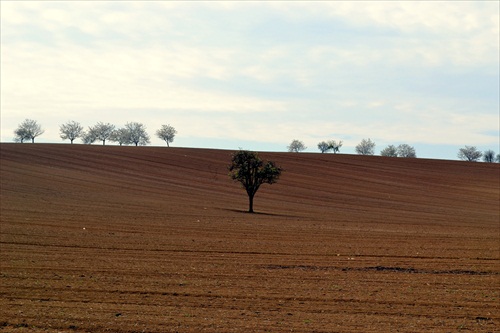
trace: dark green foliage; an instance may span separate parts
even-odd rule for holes
[[[265,183],[270,184],[276,183],[283,169],[278,167],[273,161],[263,162],[258,155],[258,153],[244,150],[240,150],[232,155],[231,165],[229,167],[230,175],[233,180],[240,182],[245,189],[249,197],[249,212],[253,214],[253,198],[260,186]]]

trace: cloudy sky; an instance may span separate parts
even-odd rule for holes
[[[99,122],[109,122],[119,126],[134,121],[144,123],[152,137],[152,145],[165,145],[153,133],[164,124],[170,124],[178,130],[173,146],[284,151],[293,139],[303,140],[310,152],[318,152],[317,142],[333,139],[345,141],[340,153],[354,153],[354,147],[364,138],[370,138],[377,144],[376,153],[389,144],[407,143],[415,147],[418,157],[456,159],[457,149],[467,144],[499,152],[500,123],[499,108],[499,1],[400,1],[245,2],[43,1],[1,1],[1,142],[12,142],[14,129],[26,118],[36,119],[46,131],[37,141],[60,143],[59,125],[73,119],[87,127]]]

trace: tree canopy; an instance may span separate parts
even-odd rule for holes
[[[150,143],[150,138],[146,131],[146,130],[145,126],[141,123],[135,122],[130,122],[125,125],[125,132],[127,136],[128,143],[133,144],[135,144],[135,146],[141,145],[142,146],[146,145]]]
[[[172,143],[177,132],[173,126],[169,125],[162,125],[162,126],[156,133],[157,137],[163,140],[167,143],[167,147],[169,147],[169,143]]]
[[[407,144],[400,144],[397,148],[397,155],[398,157],[411,158],[416,158],[416,153],[415,148]]]
[[[375,147],[375,143],[370,140],[372,139],[363,139],[355,148],[357,154],[364,155],[374,155],[375,151],[374,149]]]
[[[318,149],[322,152],[320,153],[325,153],[329,151],[330,149],[330,148],[327,142],[323,141],[321,142],[319,142],[317,146],[318,146]]]
[[[40,135],[44,133],[44,131],[41,126],[37,121],[30,119],[25,119],[18,127],[14,132],[15,136],[14,141],[23,143],[25,139],[26,140],[30,139],[33,144],[35,139],[35,138]]]
[[[99,140],[103,142],[103,145],[105,145],[105,141],[110,138],[115,128],[115,126],[109,123],[105,123],[99,122],[94,126],[90,128],[89,129],[89,133],[93,133],[91,135],[94,139],[95,142],[95,140]]]
[[[387,147],[383,149],[380,153],[381,156],[390,157],[396,157],[398,156],[398,152],[397,148],[393,145],[388,145]]]
[[[483,153],[483,160],[484,162],[493,163],[495,160],[495,152],[491,150],[488,150]]]
[[[321,153],[326,153],[330,151],[331,151],[335,154],[338,153],[343,144],[343,141],[329,140],[328,142],[324,141],[321,142],[317,144],[319,151],[320,149]]]
[[[110,141],[117,142],[120,146],[125,145],[129,145],[130,143],[129,133],[127,129],[125,128],[118,128],[113,131],[109,138]]]
[[[72,145],[75,139],[82,136],[84,132],[83,126],[80,125],[80,123],[73,121],[69,121],[68,123],[60,125],[60,137],[64,140],[65,140],[69,139]]]
[[[475,146],[467,146],[467,144],[464,148],[460,148],[458,153],[457,155],[459,159],[467,161],[475,162],[479,160],[481,158],[482,154]]]
[[[287,148],[289,152],[295,152],[297,153],[307,149],[307,148],[302,141],[294,139]]]

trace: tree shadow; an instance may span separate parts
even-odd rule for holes
[[[224,210],[252,216],[254,215],[256,216],[260,215],[265,216],[284,217],[289,218],[298,218],[299,216],[294,215],[280,214],[274,213],[270,213],[254,211],[253,213],[248,211],[249,210],[232,209],[222,208],[222,210]]]

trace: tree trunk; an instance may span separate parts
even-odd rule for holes
[[[250,195],[249,193],[249,211],[247,212],[252,213],[254,213],[253,207],[253,203],[254,195]]]
[[[34,143],[34,138],[35,140],[34,136],[32,139],[32,143]]]

